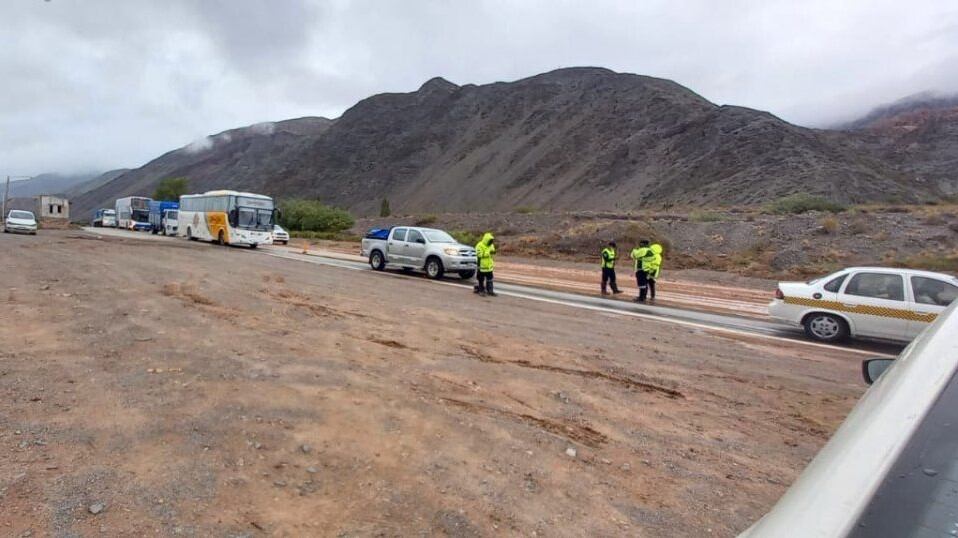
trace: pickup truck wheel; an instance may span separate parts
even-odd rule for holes
[[[385,261],[383,256],[381,252],[375,249],[370,255],[369,261],[370,265],[374,270],[381,271],[385,268]]]
[[[803,322],[806,334],[810,337],[818,341],[831,343],[843,341],[849,336],[849,329],[847,323],[841,318],[832,314],[822,313],[814,313],[806,316]]]
[[[441,260],[435,257],[431,257],[427,260],[425,269],[428,277],[432,279],[440,279],[444,273],[444,269]]]
[[[475,276],[475,271],[471,270],[466,270],[464,271],[459,271],[459,275],[461,279],[465,280],[469,280]]]

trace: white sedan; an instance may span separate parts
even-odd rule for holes
[[[803,326],[808,337],[825,342],[836,342],[850,337],[867,337],[910,342],[958,296],[958,278],[945,274],[918,270],[870,267],[849,268],[809,282],[781,282],[768,309],[771,317],[794,325]]]
[[[272,236],[273,243],[281,243],[285,245],[288,244],[290,238],[288,232],[281,227],[279,224],[274,225]]]
[[[29,211],[15,210],[11,210],[6,217],[4,224],[4,232],[7,233],[15,232],[20,233],[26,233],[35,235],[37,233],[38,225],[34,214]]]

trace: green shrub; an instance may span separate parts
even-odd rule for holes
[[[188,179],[185,177],[177,177],[175,178],[166,178],[161,180],[153,194],[153,200],[178,202],[180,197],[188,192]]]
[[[428,226],[435,223],[439,219],[434,215],[423,215],[416,220],[415,223],[416,226]]]
[[[712,211],[698,210],[694,210],[689,213],[689,220],[692,222],[717,222],[724,221],[725,217],[720,213]]]
[[[317,240],[328,240],[354,242],[360,241],[360,237],[344,231],[334,232],[299,231],[294,230],[289,231],[291,238]]]
[[[825,198],[805,193],[796,193],[776,200],[768,204],[767,208],[770,212],[780,214],[799,214],[811,211],[825,211],[835,213],[846,210],[846,205],[831,201]]]
[[[351,228],[355,222],[351,214],[344,210],[326,205],[317,200],[294,199],[281,202],[280,207],[281,214],[280,223],[286,228],[291,231],[334,232],[339,232]]]
[[[470,231],[454,231],[449,233],[460,243],[471,246],[475,246],[483,236],[484,232]]]
[[[391,211],[390,204],[388,198],[383,198],[381,203],[380,212],[380,217],[387,217],[391,216]]]
[[[958,252],[952,252],[951,254],[941,253],[928,253],[926,252],[907,258],[904,264],[906,267],[951,273],[958,271]]]
[[[531,214],[536,213],[539,211],[537,208],[530,206],[519,206],[514,209],[514,212],[520,214]]]

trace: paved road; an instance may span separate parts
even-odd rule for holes
[[[872,356],[887,355],[896,356],[904,346],[898,344],[881,342],[857,341],[842,345],[831,345],[809,341],[800,329],[772,321],[743,316],[715,313],[658,305],[640,305],[634,303],[511,283],[497,283],[497,291],[501,294],[533,300],[553,303],[588,310],[678,324],[708,330],[767,339],[781,339],[790,343],[827,348],[840,348],[846,351]],[[351,270],[373,271],[359,256],[313,250],[305,254],[295,248],[280,246],[271,246],[249,251],[254,253],[325,266]],[[83,228],[87,232],[108,236],[165,241],[184,241],[181,239],[115,229]],[[473,284],[453,278],[437,281],[436,284],[468,289]],[[389,271],[380,273],[386,277],[426,279],[423,275]]]

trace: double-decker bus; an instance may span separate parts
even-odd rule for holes
[[[217,190],[202,194],[186,195],[180,197],[177,235],[192,240],[214,241],[222,245],[245,245],[255,248],[261,244],[271,244],[274,219],[274,204],[272,198],[263,195],[225,190]]]
[[[116,200],[115,207],[117,227],[132,230],[146,230],[150,229],[149,216],[149,208],[152,198],[132,196],[118,199]]]

